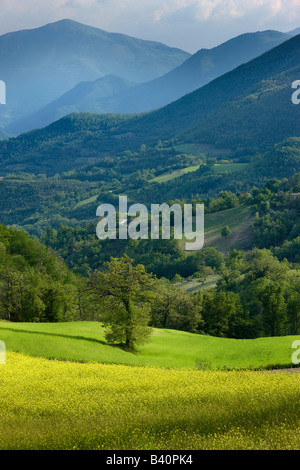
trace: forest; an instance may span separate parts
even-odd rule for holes
[[[104,303],[98,291],[99,286],[109,282],[110,276],[114,277],[117,285],[121,285],[123,269],[142,269],[146,278],[151,278],[145,299],[141,294],[146,287],[138,287],[132,301],[132,309],[138,309],[140,315],[133,315],[137,324],[142,320],[145,326],[174,329],[220,337],[237,338],[251,338],[300,334],[300,284],[299,253],[300,235],[299,198],[300,179],[298,173],[288,180],[271,180],[261,189],[254,188],[250,193],[238,195],[225,191],[217,197],[203,200],[207,214],[242,205],[248,206],[254,217],[252,228],[254,245],[248,250],[238,250],[234,248],[224,253],[212,246],[206,246],[198,252],[185,252],[178,240],[99,240],[96,236],[96,222],[73,226],[61,224],[58,229],[49,226],[43,231],[40,241],[23,230],[1,226],[0,237],[0,312],[2,319],[15,322],[53,322],[87,320],[105,322],[107,312],[123,312],[122,298],[114,298],[113,303]],[[127,344],[123,333],[115,332],[110,322],[108,338],[112,343]],[[181,285],[193,280],[197,281],[200,289],[191,293]],[[218,280],[213,287],[206,286],[207,278],[217,274]],[[103,276],[102,281],[95,284],[96,276]],[[115,263],[120,263],[118,270]]]

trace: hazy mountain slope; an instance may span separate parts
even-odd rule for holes
[[[216,78],[232,70],[243,63],[245,63],[289,39],[289,35],[275,31],[263,31],[265,32],[247,33],[232,39],[212,49],[202,49],[188,59],[182,64],[163,76],[156,79],[150,82],[138,85],[134,88],[105,101],[106,108],[106,112],[123,112],[128,113],[148,111],[159,108],[201,87]]]
[[[144,115],[134,123],[124,124],[123,132],[129,129],[137,136],[144,136],[152,140],[177,136],[182,133],[184,129],[195,128],[213,112],[230,101],[239,97],[247,96],[250,89],[261,82],[298,67],[300,54],[300,34],[251,61],[216,79],[203,87],[156,111]],[[294,73],[290,73],[290,80],[300,79],[296,69]],[[299,109],[295,104],[292,109],[299,117]],[[272,117],[270,108],[268,125],[272,125]],[[284,113],[281,118],[284,124]],[[289,97],[288,104],[292,103]],[[261,112],[258,107],[257,112]]]
[[[265,31],[261,32],[243,34],[224,43],[212,49],[202,49],[188,59],[182,64],[161,77],[135,86],[128,89],[117,90],[115,94],[110,94],[103,95],[95,93],[92,104],[87,98],[79,107],[75,93],[70,92],[68,96],[68,108],[64,107],[65,97],[51,103],[36,113],[12,124],[8,130],[15,134],[42,127],[71,112],[78,112],[82,111],[104,113],[137,113],[157,109],[195,90],[219,76],[256,57],[289,39],[289,35],[275,31]],[[72,97],[75,98],[72,104]]]
[[[25,171],[54,173],[59,170],[64,171],[82,165],[86,162],[99,160],[105,156],[139,147],[142,143],[151,144],[160,139],[176,138],[186,142],[201,142],[222,145],[228,144],[233,151],[239,152],[240,148],[249,146],[248,151],[254,153],[261,147],[272,146],[282,140],[299,135],[299,106],[293,105],[291,101],[292,92],[291,85],[292,81],[299,78],[300,36],[297,36],[257,58],[218,78],[198,90],[159,110],[141,115],[121,115],[71,114],[41,130],[29,132],[7,142],[0,143],[0,155],[2,156],[1,171],[13,171],[21,168]]]
[[[52,122],[56,121],[69,114],[76,112],[83,112],[87,110],[90,112],[97,112],[99,100],[131,87],[134,86],[134,83],[113,75],[108,75],[95,81],[83,82],[80,83],[57,99],[53,101],[37,112],[15,121],[6,127],[7,131],[15,135],[34,129],[44,127]]]
[[[1,129],[0,130],[0,140],[4,140],[9,138],[10,137],[9,134],[8,134],[4,131]]]
[[[5,115],[0,112],[0,126],[3,127],[14,119],[28,114],[39,109],[69,90],[80,82],[94,80],[109,74],[114,74],[136,83],[153,79],[173,69],[187,59],[191,55],[181,50],[169,47],[157,42],[141,40],[117,33],[109,33],[102,30],[69,20],[62,20],[39,28],[9,33],[0,37],[0,76],[7,84],[7,107]]]
[[[299,34],[300,34],[300,27],[297,28],[293,30],[288,32],[287,34],[292,35],[290,36],[295,36]]]

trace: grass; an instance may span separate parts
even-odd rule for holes
[[[7,356],[7,364],[0,366],[0,406],[1,450],[125,450],[227,450],[300,450],[299,422],[300,418],[299,393],[299,374],[277,372],[269,373],[173,370],[116,365],[86,364],[47,360],[9,352]]]
[[[204,246],[211,246],[225,254],[234,249],[242,249],[246,250],[252,247],[253,237],[251,227],[256,219],[251,213],[249,207],[245,206],[240,206],[213,213],[205,213],[204,226],[205,235]],[[221,236],[221,231],[227,224],[231,231],[230,235],[225,238]],[[182,241],[180,241],[180,246],[185,249],[186,238],[184,237]]]
[[[178,177],[188,173],[193,172],[199,169],[199,165],[195,165],[177,170],[175,170],[171,172],[167,172],[160,175],[151,180],[150,182],[163,183],[174,179]]]
[[[246,169],[249,164],[247,163],[225,163],[223,164],[215,164],[213,167],[214,172],[219,174],[220,173],[227,173],[225,172],[231,173],[240,171]]]
[[[254,217],[250,212],[249,207],[245,206],[240,206],[215,213],[207,214],[205,216],[205,246],[212,246],[225,254],[233,249],[247,249],[251,244],[252,239],[251,226],[254,222]],[[231,231],[230,235],[226,238],[221,236],[221,232],[225,225],[228,225]]]
[[[176,283],[176,287],[180,288],[190,293],[194,293],[211,288],[215,287],[217,284],[218,280],[220,280],[221,276],[217,274],[212,274],[214,275],[209,275],[203,283],[200,279],[185,280],[182,282]]]
[[[79,208],[85,205],[87,205],[96,201],[98,196],[99,195],[94,195],[96,196],[93,196],[87,199],[83,200],[79,202],[78,203],[74,208],[74,210]]]
[[[300,374],[282,371],[212,370],[221,367],[233,368],[266,367],[272,364],[287,366],[291,364],[292,342],[298,337],[263,338],[252,340],[234,340],[195,335],[173,330],[154,330],[151,342],[141,348],[138,354],[129,353],[105,344],[103,328],[98,322],[42,323],[20,323],[0,322],[0,339],[6,343],[6,364],[0,365],[0,450],[180,450],[300,450],[299,422],[300,418],[299,394]]]
[[[43,323],[18,323],[0,322],[0,340],[5,342],[7,350],[50,359],[56,359],[83,362],[97,362],[101,363],[183,369],[253,369],[279,367],[292,367],[292,344],[299,336],[288,336],[272,338],[262,338],[247,340],[239,340],[190,334],[182,331],[158,329],[154,329],[150,342],[142,346],[137,354],[128,353],[117,347],[106,345],[104,338],[104,331],[101,325],[97,322]]]

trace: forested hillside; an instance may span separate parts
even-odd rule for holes
[[[15,322],[25,321],[30,322],[48,322],[67,321],[73,319],[76,308],[76,299],[77,295],[76,284],[76,278],[66,266],[63,261],[55,252],[38,241],[30,238],[25,232],[12,230],[0,224],[0,315],[2,319]]]
[[[201,464],[201,454],[193,454],[193,450],[299,450],[300,272],[300,35],[297,28],[287,34],[271,30],[250,32],[228,39],[247,26],[281,24],[283,30],[297,26],[297,0],[290,11],[285,2],[263,2],[209,1],[143,2],[67,0],[35,2],[0,4],[5,27],[35,24],[43,18],[60,18],[70,13],[95,25],[119,26],[121,31],[137,31],[146,39],[152,31],[174,44],[189,44],[195,55],[161,43],[109,32],[71,20],[61,20],[35,28],[0,35],[0,80],[6,84],[6,104],[0,104],[0,450],[100,450],[98,465],[177,464]]]
[[[95,297],[83,294],[92,272],[101,272],[112,257],[125,263],[129,261],[157,278],[156,290],[159,301],[151,303],[149,321],[154,326],[175,328],[197,333],[240,338],[294,334],[299,333],[299,181],[300,165],[298,121],[298,109],[291,101],[291,84],[300,72],[298,61],[300,35],[213,81],[196,91],[157,111],[140,115],[125,115],[71,114],[42,129],[0,142],[0,172],[1,222],[13,228],[2,228],[2,317],[17,321],[60,321],[64,319],[97,319],[99,314]],[[206,231],[208,242],[200,252],[185,253],[183,243],[177,240],[99,240],[96,236],[96,208],[103,203],[118,204],[119,195],[127,194],[128,203],[143,203],[149,208],[153,203],[186,204],[204,204],[207,223]],[[32,241],[21,229],[42,241]],[[174,303],[167,304],[174,297]]]

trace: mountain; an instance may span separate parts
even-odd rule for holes
[[[9,134],[7,134],[4,130],[0,129],[0,140],[5,140],[9,138],[10,137]]]
[[[291,36],[295,36],[300,34],[300,27],[297,28],[293,30],[288,32],[287,34],[289,34]]]
[[[76,94],[78,90],[77,85],[74,90],[51,103],[32,115],[12,123],[6,130],[16,135],[35,128],[40,128],[71,112],[124,113],[139,113],[157,109],[178,99],[188,93],[193,91],[225,73],[275,47],[291,37],[287,34],[276,31],[264,31],[260,32],[243,34],[211,49],[201,49],[182,64],[162,76],[147,82],[118,90],[113,94],[93,93],[93,100],[83,99],[79,104]]]
[[[218,77],[234,69],[243,63],[245,63],[289,39],[289,35],[275,31],[263,31],[265,32],[248,33],[241,35],[226,42],[212,49],[201,49],[182,64],[163,76],[149,82],[138,85],[132,89],[110,99],[104,101],[105,112],[138,113],[157,109],[178,99],[186,94],[195,90],[203,86]]]
[[[193,140],[202,142],[206,139],[201,135],[203,127],[208,123],[213,124],[213,115],[218,109],[229,125],[231,119],[237,119],[236,109],[232,107],[233,101],[240,101],[239,113],[246,109],[247,101],[252,98],[251,91],[256,86],[256,94],[260,88],[253,124],[256,130],[257,144],[262,133],[265,139],[269,136],[270,144],[274,144],[284,139],[278,137],[274,125],[274,118],[279,122],[282,129],[281,134],[285,133],[284,138],[299,135],[299,107],[292,104],[291,100],[292,92],[291,83],[299,78],[300,35],[298,35],[247,63],[241,65],[232,71],[221,76],[201,88],[162,108],[142,116],[133,123],[127,122],[118,132],[126,133],[131,132],[135,138],[139,137],[145,141],[174,138],[182,138],[186,140],[191,138],[189,130],[193,129]],[[278,116],[274,116],[272,104],[276,104],[272,99],[266,108],[267,101],[260,99],[269,96],[271,83],[274,77],[274,88],[284,88],[286,96],[286,107],[281,111],[277,109]],[[283,78],[284,83],[280,83],[280,74],[286,74]],[[255,118],[260,118],[264,116],[265,120],[259,119],[255,127]],[[215,131],[218,123],[214,122]],[[224,136],[228,129],[224,128]],[[264,87],[265,81],[270,82]],[[222,133],[222,127],[218,131]],[[230,107],[231,113],[227,112]],[[240,139],[244,138],[242,133]]]
[[[6,127],[7,131],[14,135],[18,135],[32,129],[44,127],[52,122],[56,121],[69,114],[83,112],[87,110],[92,113],[97,112],[99,100],[108,97],[126,89],[133,87],[134,83],[113,75],[108,75],[95,81],[81,82],[69,91],[50,103],[40,110],[30,115],[15,121]]]
[[[173,69],[190,57],[189,53],[157,42],[141,40],[121,34],[111,33],[70,20],[63,20],[34,29],[19,31],[6,34],[0,37],[0,79],[5,81],[7,88],[7,103],[5,113],[1,109],[0,120],[0,128],[16,119],[36,111],[68,91],[80,82],[96,80],[112,73],[124,79],[137,83],[150,80],[162,75]]]
[[[23,134],[16,138],[0,143],[1,173],[10,172],[19,169],[36,173],[47,173],[54,174],[58,171],[67,171],[91,162],[99,162],[103,157],[112,156],[130,149],[138,149],[143,144],[151,145],[159,140],[175,139],[182,142],[209,143],[220,147],[226,145],[231,151],[239,156],[246,154],[252,155],[261,150],[265,152],[276,144],[291,137],[298,137],[300,132],[299,119],[299,106],[292,104],[292,81],[299,79],[300,35],[290,39],[277,47],[221,76],[201,88],[158,110],[140,115],[105,115],[82,113],[69,115],[42,129]]]
[[[183,138],[188,140],[211,144],[219,148],[237,149],[240,154],[252,154],[271,147],[276,143],[283,141],[290,137],[300,137],[299,112],[299,106],[294,105],[291,100],[292,94],[291,85],[300,75],[300,65],[287,71],[263,80],[249,89],[242,95],[234,98],[213,112],[204,120],[185,133]]]

